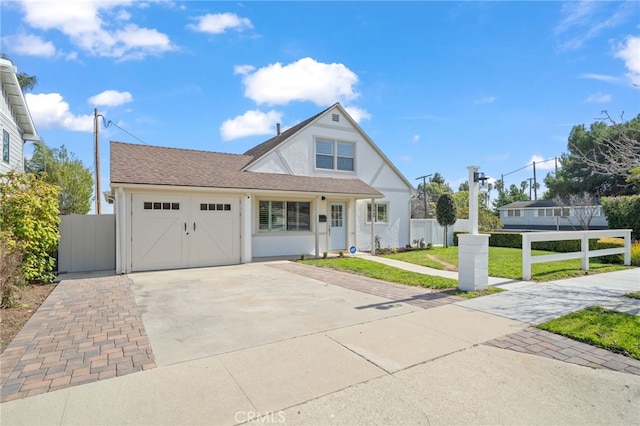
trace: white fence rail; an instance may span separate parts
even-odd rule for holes
[[[613,229],[609,230],[575,231],[553,232],[537,232],[521,233],[522,237],[522,280],[531,280],[531,265],[535,263],[540,263],[571,259],[582,259],[581,269],[585,271],[589,269],[589,258],[609,255],[620,254],[624,254],[624,265],[630,265],[631,259],[630,255],[631,239],[631,229]],[[581,240],[581,251],[577,252],[563,253],[549,255],[531,256],[531,243],[539,241],[564,241],[566,240]],[[624,247],[595,250],[589,250],[589,240],[597,238],[606,238],[608,237],[620,237],[624,238],[625,243]]]
[[[111,214],[101,215],[61,215],[60,232],[60,240],[58,246],[58,273],[83,272],[115,269],[115,215]]]

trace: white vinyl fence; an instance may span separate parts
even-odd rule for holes
[[[624,265],[630,265],[631,229],[612,229],[609,230],[575,231],[553,232],[537,232],[521,233],[522,237],[522,272],[523,280],[531,280],[531,265],[535,263],[539,263],[579,258],[582,259],[581,269],[585,271],[589,269],[589,258],[617,254],[624,254]],[[531,243],[537,241],[563,241],[566,240],[581,240],[581,252],[560,253],[549,255],[531,256]],[[595,250],[589,250],[589,239],[602,238],[608,237],[620,237],[624,238],[625,244],[623,248],[614,248]]]
[[[61,215],[60,232],[60,240],[58,246],[58,274],[107,270],[115,269],[115,215],[111,214],[101,215]]]
[[[431,243],[434,245],[442,246],[444,243],[444,227],[439,225],[436,219],[410,219],[410,243],[415,246],[414,240],[420,240],[424,238],[425,244]],[[453,226],[448,227],[448,245],[453,246],[453,234],[457,231],[469,231],[469,219],[458,219]]]

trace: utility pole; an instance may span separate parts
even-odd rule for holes
[[[425,215],[425,219],[429,219],[428,210],[428,205],[426,193],[426,178],[432,176],[432,174],[428,174],[417,178],[415,179],[418,180],[422,179],[423,181],[423,193],[424,203]]]
[[[100,167],[99,144],[99,129],[98,118],[99,116],[97,108],[94,108],[94,138],[95,160],[96,189],[96,212],[99,216],[101,213],[100,184]]]
[[[532,197],[532,181],[534,181],[534,178],[528,178],[529,182],[529,190],[530,188],[529,200],[532,200],[531,195]]]
[[[536,165],[534,160],[533,163],[533,171],[534,193],[534,199],[537,200],[537,190],[536,169]]]

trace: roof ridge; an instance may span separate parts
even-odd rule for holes
[[[156,148],[170,150],[186,151],[198,153],[216,154],[243,157],[247,157],[247,154],[242,154],[222,152],[214,151],[202,150],[187,148],[167,147],[163,146],[133,143],[114,141],[110,141],[111,144],[119,144],[124,145],[137,146],[145,148]]]

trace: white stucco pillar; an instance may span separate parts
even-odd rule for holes
[[[371,201],[371,255],[375,255],[376,251],[375,242],[375,222],[374,218],[375,212],[375,199],[371,197],[370,203]],[[365,221],[366,219],[366,213],[365,215]]]
[[[479,183],[478,166],[469,166],[469,234],[458,234],[459,258],[459,282],[458,286],[460,290],[464,291],[485,290],[488,286],[488,248],[489,234],[478,234],[478,203]]]
[[[114,211],[116,214],[116,273],[121,274],[126,273],[127,269],[125,265],[126,261],[126,216],[125,193],[122,187],[118,187],[115,191],[115,198]]]
[[[252,210],[252,198],[250,193],[243,195],[241,207],[242,208],[241,225],[241,263],[252,263],[252,230],[251,228],[252,218],[251,214]]]

